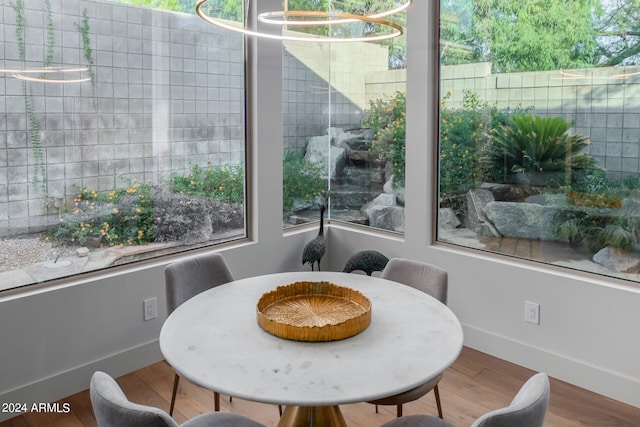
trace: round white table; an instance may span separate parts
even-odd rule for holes
[[[266,403],[288,405],[278,426],[324,425],[345,425],[338,405],[379,399],[412,389],[443,372],[457,359],[463,345],[463,334],[459,321],[446,305],[418,290],[395,282],[363,275],[329,272],[295,272],[260,276],[239,280],[213,288],[198,295],[178,307],[167,319],[162,328],[159,340],[162,354],[177,373],[200,386],[239,398]],[[372,301],[372,319],[367,329],[352,338],[329,342],[301,342],[283,339],[270,334],[261,329],[256,320],[256,304],[263,293],[296,281],[327,281],[359,290]]]

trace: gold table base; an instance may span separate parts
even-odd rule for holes
[[[339,406],[318,406],[314,407],[300,406],[287,406],[284,411],[277,427],[347,427],[346,422],[340,410]]]

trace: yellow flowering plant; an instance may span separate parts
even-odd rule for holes
[[[56,227],[50,227],[46,237],[52,241],[61,244],[84,244],[90,239],[94,239],[101,246],[121,246],[147,243],[153,241],[153,199],[151,195],[151,185],[144,183],[140,183],[134,179],[127,181],[127,187],[106,193],[100,193],[94,189],[83,188],[75,198],[73,208]],[[124,196],[128,197],[127,202],[118,207]]]
[[[244,203],[244,171],[241,165],[235,165],[213,166],[211,162],[207,162],[206,167],[190,164],[190,173],[186,174],[173,174],[170,183],[174,192],[182,194],[213,198],[234,203]]]

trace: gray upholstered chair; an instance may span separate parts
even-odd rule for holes
[[[206,253],[186,258],[169,264],[165,270],[165,279],[167,310],[168,315],[184,302],[198,294],[219,285],[233,281],[233,276],[222,255],[218,253]],[[169,415],[173,414],[180,376],[176,373],[175,375],[170,406]],[[220,396],[218,392],[214,392],[214,411],[220,411]]]
[[[387,264],[380,277],[408,285],[424,292],[446,304],[448,288],[448,275],[446,271],[436,266],[418,261],[393,257]],[[376,412],[378,405],[397,405],[397,417],[402,417],[402,404],[417,400],[432,390],[435,396],[439,418],[443,417],[438,386],[442,374],[411,390],[389,397],[368,402],[376,405]]]
[[[484,414],[473,423],[471,427],[542,427],[544,420],[550,395],[550,388],[548,376],[544,373],[538,373],[531,377],[521,388],[509,406]],[[384,424],[379,427],[454,427],[453,425],[439,418],[425,415],[412,415],[407,417],[397,418]]]
[[[114,379],[105,373],[98,371],[93,374],[90,385],[90,396],[98,427],[176,427],[180,426],[167,413],[157,408],[134,403],[128,400]],[[181,427],[265,427],[265,426],[246,417],[236,414],[217,412],[210,412],[196,417],[184,423]]]

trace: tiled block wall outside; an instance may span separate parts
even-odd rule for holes
[[[289,52],[285,50],[283,74],[283,90],[284,150],[304,152],[310,137],[326,135],[328,127],[339,128],[346,130],[360,128],[364,110],[354,104],[346,95],[338,91],[317,73],[311,70],[303,63]]]
[[[365,92],[365,78],[368,73],[375,71],[386,71],[388,67],[388,48],[377,44],[367,43],[325,43],[285,42],[284,47],[283,90],[284,134],[284,150],[303,150],[310,137],[326,135],[328,127],[341,128],[346,130],[359,128],[368,105],[368,99]]]

